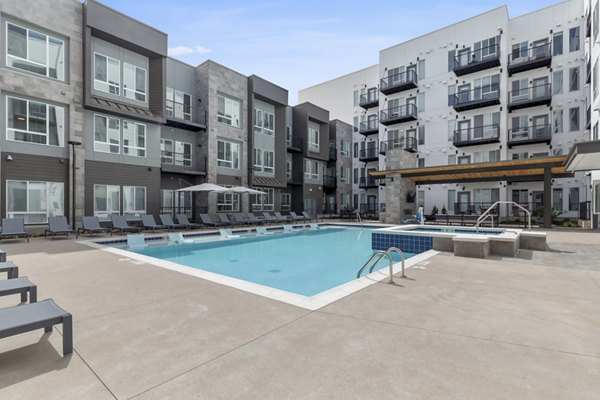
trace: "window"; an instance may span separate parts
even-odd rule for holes
[[[318,152],[319,150],[319,132],[318,128],[310,127],[309,125],[308,132],[308,147],[309,151],[313,151]]]
[[[358,184],[359,182],[359,175],[358,168],[354,168],[353,171],[353,182],[354,184]]]
[[[57,182],[22,181],[6,180],[6,214],[7,218],[23,218],[26,224],[40,224],[47,223],[48,217],[64,215],[64,183]]]
[[[173,190],[161,190],[162,195],[161,208],[162,208],[161,213],[169,213],[173,212],[178,213],[184,213],[191,217],[191,192],[180,192]]]
[[[251,196],[252,210],[255,211],[274,211],[274,188],[254,187],[254,189],[259,190],[265,194],[254,194]]]
[[[448,141],[453,141],[454,139],[454,132],[456,129],[456,120],[452,119],[451,119],[449,120],[448,121]]]
[[[274,135],[274,114],[270,112],[255,108],[254,111],[254,132],[263,134],[268,135]]]
[[[562,31],[560,32],[555,32],[553,35],[553,56],[563,55],[563,35]]]
[[[424,112],[425,110],[425,92],[419,92],[417,95],[417,104],[418,112]]]
[[[353,106],[355,106],[355,107],[359,105],[359,92],[358,90],[354,90],[353,93]]]
[[[120,95],[120,61],[117,59],[111,58],[95,52],[94,57],[94,89],[103,92],[116,95]]]
[[[553,133],[562,133],[563,131],[563,109],[557,109],[553,110]]]
[[[234,169],[239,169],[239,152],[240,144],[221,140],[218,140],[217,157],[217,166],[222,167]]]
[[[500,150],[490,150],[492,151],[480,152],[475,152],[473,155],[473,159],[475,163],[486,162],[495,162],[500,160]]]
[[[578,27],[574,27],[569,30],[569,50],[570,52],[579,51],[580,49],[580,28]]]
[[[123,64],[123,95],[127,98],[142,102],[146,102],[146,70],[125,62]]]
[[[341,194],[340,199],[340,205],[341,209],[346,209],[350,207],[350,194]]]
[[[600,213],[600,182],[595,181],[597,182],[594,182],[593,197],[594,201],[593,210],[596,214]]]
[[[598,79],[600,78],[598,61],[597,59],[595,63],[594,63],[592,80],[593,86],[593,100],[595,100],[598,94],[598,90],[599,84]]]
[[[166,112],[168,117],[173,117],[184,120],[191,121],[192,117],[191,102],[191,95],[177,90],[172,89],[167,87],[166,94]]]
[[[354,116],[353,119],[353,132],[358,132],[359,130],[359,118],[358,116]]]
[[[281,193],[281,210],[284,211],[290,211],[291,209],[291,194],[287,193]]]
[[[562,94],[563,92],[563,70],[553,71],[553,84],[552,82],[553,88],[553,94]]]
[[[192,147],[191,143],[169,140],[171,139],[161,139],[161,163],[186,167],[192,167]]]
[[[465,155],[467,156],[458,156],[457,159],[457,164],[459,165],[470,164],[471,162],[471,156],[469,155]]]
[[[116,154],[120,154],[120,120],[117,118],[108,117],[99,115],[94,115],[94,151],[103,152]]]
[[[11,23],[6,23],[7,28],[6,41],[7,46],[6,53],[6,62],[8,66],[59,80],[64,81],[65,77],[64,64],[65,50],[64,41],[44,34],[40,32],[22,27]]]
[[[579,125],[580,120],[579,115],[579,107],[575,107],[573,108],[569,108],[569,131],[573,132],[574,131],[578,131],[579,129],[580,123]]]
[[[343,156],[347,157],[350,156],[350,142],[345,140],[341,140],[341,144],[340,155]]]
[[[569,211],[579,211],[579,189],[580,188],[577,187],[573,188],[569,188]]]
[[[305,159],[304,162],[304,175],[305,179],[312,180],[318,180],[320,179],[319,170],[319,162],[315,160]]]
[[[425,191],[421,190],[417,191],[417,208],[422,207],[424,207],[425,203]]]
[[[138,186],[123,186],[123,215],[141,215],[146,214],[146,187]]]
[[[527,41],[512,45],[512,50],[511,55],[512,61],[517,60],[520,58],[526,58],[528,53],[528,43]]]
[[[120,214],[120,187],[117,185],[94,185],[94,215],[97,216],[106,217],[112,214]]]
[[[448,155],[448,165],[455,165],[456,163],[456,155]]]
[[[424,125],[420,125],[419,127],[418,125],[418,145],[424,145],[425,143],[425,127]]]
[[[353,157],[356,158],[358,157],[359,153],[359,146],[358,142],[355,142],[353,145]]]
[[[425,79],[425,60],[419,60],[417,64],[418,70],[418,76],[419,80]]]
[[[340,170],[340,182],[343,183],[349,183],[350,179],[349,174],[350,176],[350,168],[348,167],[341,167]]]
[[[448,51],[448,72],[449,72],[453,71],[455,63],[455,58],[456,50],[452,50]]]
[[[579,82],[579,67],[569,68],[569,91],[571,92],[579,90],[580,85]]]
[[[217,117],[218,122],[239,128],[241,127],[241,102],[218,94],[217,98],[218,102]]]
[[[217,193],[217,211],[236,212],[240,211],[240,193]]]
[[[424,168],[425,166],[425,160],[424,158],[420,158],[417,160],[417,164],[418,168]]]
[[[265,150],[256,148],[254,150],[254,171],[260,171],[268,173],[274,173],[274,152],[269,150]]]
[[[146,153],[146,125],[131,121],[123,120],[123,154],[138,157],[145,157]]]
[[[594,41],[597,41],[598,31],[599,33],[599,27],[598,25],[600,21],[599,20],[599,10],[598,8],[599,4],[597,2],[593,10],[593,19],[592,23],[593,27],[593,35]]]
[[[553,211],[562,212],[563,210],[563,189],[561,188],[553,188],[552,191],[552,209]]]
[[[483,206],[480,208],[485,209],[484,207],[488,207],[495,203],[495,202],[499,201],[499,188],[492,188],[490,189],[474,189],[473,191],[474,203]]]
[[[529,156],[528,152],[518,152],[512,154],[512,160],[519,160],[528,159],[529,157]]]
[[[448,106],[454,106],[456,100],[455,96],[456,90],[456,85],[449,85],[448,88]]]
[[[6,140],[17,141],[62,147],[64,142],[64,135],[65,115],[64,108],[34,101],[11,97],[6,97]]]

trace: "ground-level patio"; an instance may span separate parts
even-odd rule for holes
[[[554,231],[549,233],[550,252],[520,251],[518,259],[466,259],[442,253],[406,272],[408,277],[395,286],[377,283],[314,312],[150,265],[66,240],[2,243],[0,247],[20,266],[20,273],[38,284],[38,299],[51,298],[73,314],[75,354],[62,359],[61,328],[46,336],[40,331],[0,340],[0,398],[5,399],[484,399],[598,399],[600,387],[600,234]],[[0,307],[15,305],[19,296],[0,299]]]

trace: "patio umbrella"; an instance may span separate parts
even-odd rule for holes
[[[242,186],[235,186],[228,189],[229,192],[238,193],[258,194],[262,195],[266,194],[265,192]]]
[[[175,191],[184,192],[210,192],[223,193],[228,191],[228,188],[214,184],[210,183],[205,183],[197,185],[191,186],[184,188],[178,189]]]

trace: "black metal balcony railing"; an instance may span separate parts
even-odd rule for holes
[[[552,100],[552,87],[550,83],[537,85],[529,87],[511,91],[508,97],[508,111],[543,105],[550,105]]]
[[[191,128],[204,127],[206,124],[206,115],[205,111],[187,104],[176,102],[172,100],[166,100],[165,105],[165,115],[167,120],[167,124],[174,127]]]
[[[551,144],[552,136],[551,124],[541,124],[539,125],[535,125],[508,129],[508,139],[507,143],[510,148],[517,145],[521,145],[539,143],[544,143]]]
[[[337,177],[334,175],[324,175],[323,178],[323,186],[326,188],[336,188],[337,186]]]
[[[453,106],[456,111],[464,111],[500,104],[500,93],[498,84],[491,85],[480,87],[470,90],[466,90],[460,91],[454,95],[454,104]]]
[[[359,211],[362,216],[375,216],[379,213],[380,209],[378,204],[376,203],[360,203],[359,206]]]
[[[413,137],[402,138],[394,139],[380,142],[380,154],[385,155],[388,150],[398,149],[399,148],[413,153],[417,151],[417,138]]]
[[[552,43],[548,42],[528,49],[525,51],[515,49],[508,57],[508,71],[510,77],[513,74],[539,68],[544,67],[550,67],[552,59]]]
[[[454,58],[454,65],[453,70],[456,75],[460,76],[495,67],[500,66],[500,48],[499,44],[494,44],[483,48],[461,53]]]
[[[387,126],[392,124],[404,122],[418,120],[418,115],[417,108],[415,104],[410,103],[404,105],[393,107],[380,111],[380,123]]]
[[[375,146],[367,148],[359,150],[359,161],[363,162],[367,162],[374,161],[378,160],[379,158],[378,148]]]
[[[180,153],[169,151],[161,151],[161,167],[163,171],[170,172],[178,172],[201,173],[206,171],[206,157],[194,157],[188,153]]]
[[[378,187],[378,183],[377,180],[371,177],[360,177],[359,180],[359,187],[362,188],[374,188]]]
[[[380,91],[387,95],[395,93],[414,88],[418,87],[418,77],[416,71],[413,69],[409,69],[404,72],[399,73],[385,77],[380,80]]]
[[[360,95],[359,104],[359,106],[364,109],[367,109],[378,106],[379,98],[378,92],[376,91],[371,91]]]
[[[365,136],[367,136],[373,134],[378,134],[379,130],[379,118],[375,117],[377,118],[372,118],[364,122],[360,123],[359,129],[359,133]]]
[[[337,204],[333,203],[324,203],[322,209],[322,213],[328,215],[333,215],[337,214]]]
[[[456,147],[462,147],[476,145],[499,142],[499,134],[500,132],[498,124],[489,124],[491,125],[480,126],[464,129],[459,129],[454,131],[453,145]]]
[[[298,186],[303,184],[303,179],[304,177],[302,171],[290,171],[292,172],[287,174],[287,181],[288,185],[293,186]]]
[[[301,137],[299,136],[291,136],[293,137],[286,139],[287,150],[291,152],[302,152],[303,150],[303,141]]]

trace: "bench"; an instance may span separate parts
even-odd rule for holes
[[[8,273],[7,274],[8,279],[14,279],[18,277],[18,266],[17,266],[11,261],[0,262],[0,273],[4,272]]]
[[[4,338],[36,330],[43,328],[46,333],[52,332],[54,325],[63,324],[63,357],[73,353],[72,317],[71,314],[62,309],[51,299],[48,299],[40,302],[26,304],[8,308],[0,309],[0,338]]]
[[[20,277],[22,278],[9,279],[4,281],[0,281],[0,296],[5,296],[20,293],[21,297],[21,302],[27,302],[27,293],[29,292],[30,303],[34,303],[37,302],[37,286],[30,281],[29,281],[27,277]]]

